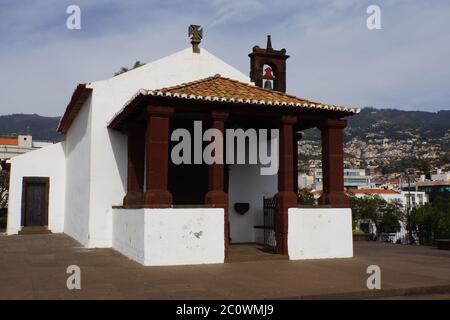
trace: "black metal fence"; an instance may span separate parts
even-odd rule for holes
[[[264,205],[264,236],[264,244],[265,250],[271,252],[275,252],[276,248],[275,224],[276,220],[276,216],[277,207],[275,197],[271,198],[267,198],[263,197]]]

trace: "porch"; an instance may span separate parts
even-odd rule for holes
[[[322,133],[323,193],[319,203],[334,208],[349,208],[349,202],[343,187],[343,131],[347,122],[341,118],[356,112],[350,109],[328,106],[317,107],[309,102],[281,93],[252,86],[218,76],[209,78],[154,92],[142,91],[117,114],[109,124],[109,128],[120,131],[128,136],[128,166],[127,193],[123,200],[123,210],[140,209],[148,210],[168,208],[177,209],[190,208],[193,213],[198,205],[208,209],[221,208],[223,213],[223,232],[223,244],[225,258],[228,254],[230,240],[237,237],[230,232],[230,213],[238,202],[249,205],[251,198],[257,199],[249,206],[262,208],[264,196],[276,198],[274,233],[274,253],[288,255],[288,210],[298,206],[297,187],[297,147],[302,131],[316,126]],[[227,130],[237,130],[243,131],[276,130],[276,136],[266,134],[267,141],[276,139],[277,170],[272,181],[262,179],[260,175],[249,175],[247,169],[239,174],[240,182],[233,181],[233,162],[228,163],[228,155],[232,150],[235,162],[237,152],[222,145],[227,144]],[[198,134],[195,123],[200,122],[204,129],[213,129],[222,139],[220,146],[213,149],[214,161],[206,165],[201,159],[205,148],[217,142],[217,136],[206,138],[202,135],[200,144],[189,145],[189,157],[180,163],[174,163],[171,152],[183,135],[174,138],[174,131],[181,130],[188,136]],[[246,198],[238,200],[233,194],[238,186],[244,184],[249,185],[245,190]],[[254,147],[249,138],[244,144],[247,150]],[[253,232],[253,227],[258,223],[254,223],[248,228],[242,232]],[[208,220],[207,211],[203,210],[202,220]],[[248,97],[257,97],[262,100],[249,100]],[[204,93],[200,97],[194,93]],[[259,186],[269,186],[264,190]],[[249,157],[247,152],[243,158]]]

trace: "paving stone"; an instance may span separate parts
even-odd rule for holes
[[[369,265],[378,265],[381,269],[382,293],[388,295],[391,291],[394,299],[399,297],[399,290],[423,288],[420,295],[426,297],[428,293],[444,300],[450,294],[450,251],[443,251],[428,247],[398,245],[375,242],[359,242],[354,244],[355,258],[294,261],[282,259],[271,260],[267,254],[256,251],[255,245],[230,246],[234,262],[222,264],[162,267],[145,267],[125,257],[112,249],[85,249],[78,242],[63,234],[44,235],[0,236],[0,299],[268,299],[329,297],[334,295],[363,298],[370,293],[366,286],[367,275],[366,270]],[[81,290],[68,290],[66,284],[68,276],[67,267],[72,264],[81,267]],[[449,293],[438,292],[433,295],[433,288],[443,288],[449,288]]]

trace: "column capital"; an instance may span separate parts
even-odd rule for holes
[[[214,120],[215,121],[224,121],[228,119],[229,113],[228,112],[220,111],[211,111],[210,115],[210,119]]]
[[[323,120],[322,120],[318,126],[318,127],[320,130],[327,129],[344,129],[347,125],[347,120],[341,119],[332,118],[328,118]]]
[[[298,117],[294,115],[284,115],[280,117],[280,123],[284,125],[292,125],[298,122]]]
[[[165,106],[159,106],[149,105],[146,107],[146,111],[147,115],[152,116],[157,116],[166,117],[170,118],[172,116],[174,112],[174,108],[173,107]]]

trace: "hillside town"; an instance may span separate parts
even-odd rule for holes
[[[405,243],[409,241],[407,233],[407,224],[413,210],[426,205],[431,206],[434,200],[444,199],[448,202],[450,198],[450,165],[448,147],[450,135],[450,128],[441,138],[425,138],[412,129],[398,132],[396,138],[392,138],[390,134],[376,129],[383,121],[373,125],[365,136],[351,134],[356,132],[355,128],[350,128],[346,134],[347,140],[344,147],[344,186],[349,196],[360,198],[380,198],[387,202],[397,202],[401,204],[402,214],[399,220],[399,228],[379,238],[390,242]],[[298,182],[299,192],[303,194],[310,192],[316,201],[321,194],[322,186],[321,154],[322,150],[320,139],[316,131],[305,135],[305,139],[300,140],[298,144]],[[367,218],[357,222],[356,229],[364,229],[365,233],[377,234],[374,222],[367,223]],[[420,242],[417,237],[413,241]],[[413,236],[418,235],[416,231]]]
[[[369,131],[364,137],[354,137],[350,132],[346,134],[347,141],[344,146],[345,158],[344,164],[346,168],[364,168],[373,174],[379,177],[383,176],[387,179],[396,178],[398,173],[402,172],[406,169],[413,167],[424,172],[434,169],[450,170],[450,150],[448,146],[450,142],[450,128],[447,133],[439,138],[426,138],[419,135],[412,135],[408,138],[392,138],[389,133]],[[300,140],[299,145],[299,165],[300,171],[306,172],[319,166],[320,168],[321,147],[320,138],[309,138]],[[348,131],[353,131],[349,127]]]

